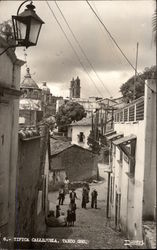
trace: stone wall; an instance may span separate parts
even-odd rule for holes
[[[19,140],[19,152],[18,159],[17,176],[16,199],[16,209],[15,230],[15,235],[19,237],[32,237],[36,229],[37,206],[38,190],[38,184],[40,177],[40,136],[35,138],[30,138]]]

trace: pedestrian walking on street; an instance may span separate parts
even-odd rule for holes
[[[66,176],[65,178],[64,185],[65,195],[68,194],[69,194],[69,180]]]
[[[71,203],[70,201],[69,207],[67,211],[67,225],[70,226],[74,226],[74,224],[76,220],[76,204],[73,200]]]
[[[69,207],[71,211],[71,216],[72,226],[74,226],[74,222],[76,221],[76,204],[73,200],[69,205]]]
[[[70,191],[70,196],[69,194],[70,199],[70,203],[73,202],[75,203],[75,199],[78,199],[75,191],[74,190],[73,188],[71,193]]]
[[[58,197],[59,201],[59,205],[63,205],[64,199],[65,199],[65,195],[64,188],[63,187],[59,189],[59,196]]]
[[[97,209],[97,198],[98,194],[96,189],[94,189],[91,194],[91,208],[93,208]]]
[[[56,205],[56,217],[57,219],[60,215],[60,210],[61,210],[59,205]]]
[[[86,205],[89,201],[89,196],[87,188],[84,186],[82,190],[82,208],[86,208]]]
[[[67,213],[67,226],[72,226],[72,213],[70,208],[68,208]]]

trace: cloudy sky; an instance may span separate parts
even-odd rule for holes
[[[121,54],[103,27],[98,21],[86,1],[56,1],[74,34],[86,55],[85,57],[71,34],[54,1],[48,1],[48,3],[75,50],[75,53],[72,49],[55,19],[46,1],[32,1],[36,7],[36,12],[45,23],[41,30],[38,43],[36,47],[31,47],[26,50],[28,66],[29,66],[32,74],[32,78],[41,86],[42,81],[46,81],[51,90],[54,95],[61,95],[65,97],[69,95],[69,88],[71,79],[79,76],[81,83],[81,97],[97,96],[106,97],[116,97],[120,96],[119,87],[134,74],[134,71]],[[149,67],[155,64],[156,60],[155,45],[153,44],[152,23],[152,16],[155,9],[155,0],[124,0],[120,1],[116,0],[109,1],[90,1],[90,3],[105,25],[117,42],[119,46],[126,55],[132,64],[135,65],[137,41],[139,43],[138,58],[138,71],[142,72],[145,67]],[[10,19],[11,15],[15,15],[21,1],[3,1],[0,1],[0,22]],[[22,47],[15,50],[17,55],[20,59],[24,60],[24,52]],[[22,69],[22,79],[24,77],[26,66],[24,65]],[[93,66],[95,72],[92,70],[91,65]]]

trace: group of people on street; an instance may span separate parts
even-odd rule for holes
[[[75,191],[73,188],[70,194],[69,194],[69,182],[68,178],[66,177],[64,182],[64,186],[62,186],[59,190],[59,194],[58,198],[59,202],[57,206],[56,207],[56,218],[59,218],[61,216],[60,213],[60,205],[64,205],[65,195],[68,194],[70,199],[70,201],[67,212],[66,220],[65,225],[70,226],[74,226],[74,222],[76,221],[76,206],[75,199],[77,199],[77,196]]]
[[[46,218],[46,225],[52,227],[59,227],[66,226],[67,222],[66,217],[64,211],[61,211],[61,214],[59,210],[60,210],[59,206],[57,209],[56,207],[56,217],[53,210],[49,211],[49,212]]]
[[[83,186],[82,193],[82,208],[83,208],[87,209],[86,208],[87,203],[89,203],[89,193],[90,189],[88,184],[87,184]],[[97,209],[97,198],[98,194],[96,189],[94,189],[91,193],[91,208],[93,208]]]
[[[58,200],[58,205],[56,205],[56,214],[54,217],[54,211],[52,211],[48,214],[47,221],[47,225],[56,227],[57,226],[74,226],[74,224],[76,220],[76,211],[77,207],[76,206],[76,202],[75,202],[78,198],[74,188],[72,188],[70,194],[69,192],[69,181],[67,177],[66,176],[64,183],[64,184],[59,190]],[[87,208],[87,203],[89,203],[89,195],[90,189],[88,184],[87,183],[83,185],[82,192],[82,200],[81,204],[82,208]],[[93,189],[91,193],[91,208],[93,208],[97,209],[97,199],[98,193],[96,189]],[[67,210],[67,214],[65,216],[65,212],[61,210],[60,206],[63,205],[64,205],[65,195],[68,194],[69,194],[69,196],[70,202]]]
[[[62,185],[62,186],[59,190],[59,194],[58,198],[59,202],[59,205],[63,205],[65,199],[65,195],[68,194],[69,194],[69,180],[66,176],[65,178],[64,185]]]
[[[71,191],[69,196],[70,200],[69,209],[68,207],[67,214],[67,226],[74,226],[74,222],[76,221],[76,206],[75,199],[78,199],[76,193],[74,189],[71,190],[73,191]]]

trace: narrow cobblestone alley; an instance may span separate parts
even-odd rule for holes
[[[101,182],[95,183],[90,184],[90,189],[96,188],[98,192],[98,209],[92,209],[89,202],[86,209],[81,208],[81,201],[82,189],[80,188],[76,189],[78,199],[76,201],[77,206],[76,217],[76,222],[74,227],[62,227],[58,228],[48,227],[45,237],[52,239],[56,239],[58,243],[46,243],[43,247],[43,249],[122,249],[127,249],[124,245],[124,236],[120,233],[115,231],[111,228],[107,222],[106,217],[106,207],[107,175],[102,167],[99,170],[100,176],[104,178]],[[55,207],[58,202],[57,198],[58,194],[57,192],[52,192],[54,193],[49,193],[49,199],[51,203],[52,208],[55,209]],[[61,210],[66,212],[69,201],[69,195],[66,195],[64,205],[61,206]]]

